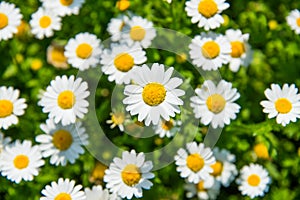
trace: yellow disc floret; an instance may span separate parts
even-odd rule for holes
[[[202,15],[207,18],[209,18],[215,15],[218,11],[218,7],[214,0],[201,0],[199,4],[198,5],[198,12]]]
[[[284,114],[288,113],[290,112],[292,108],[292,104],[291,103],[288,99],[284,98],[279,98],[275,103],[275,108],[279,113]]]
[[[76,54],[79,58],[84,59],[86,59],[90,57],[92,53],[93,49],[91,45],[86,43],[83,43],[79,45],[78,46],[76,50]]]
[[[125,184],[129,186],[133,186],[137,184],[140,180],[142,176],[141,175],[139,168],[136,165],[132,164],[127,164],[123,170],[122,169],[121,175],[122,179]]]
[[[13,113],[13,103],[11,101],[7,100],[0,100],[0,118],[3,118],[9,116]]]
[[[188,168],[192,170],[193,172],[197,172],[201,170],[204,166],[204,159],[199,154],[195,153],[194,154],[190,154],[187,158],[186,161]]]
[[[114,60],[114,64],[116,68],[120,71],[125,72],[129,72],[127,71],[131,70],[134,65],[134,60],[132,56],[130,54],[126,53],[121,53],[117,55]]]
[[[217,114],[221,112],[224,108],[226,103],[226,101],[223,96],[222,96],[219,94],[212,94],[214,95],[209,96],[206,101],[206,103],[208,110],[209,110],[215,114]]]
[[[231,52],[231,56],[234,58],[240,58],[245,52],[245,47],[243,42],[238,41],[235,41],[231,42],[231,47],[232,51]]]
[[[130,31],[130,36],[132,40],[136,41],[140,41],[144,39],[146,32],[146,30],[140,26],[133,26]]]
[[[6,14],[2,13],[0,13],[0,29],[1,29],[5,28],[8,24],[8,18]]]
[[[58,149],[62,151],[66,150],[71,146],[73,142],[73,138],[70,132],[66,130],[61,129],[61,130],[56,131],[53,135],[53,139],[52,141],[54,146]]]
[[[69,90],[64,90],[66,91],[61,92],[58,97],[57,102],[60,108],[65,109],[69,109],[73,107],[75,103],[76,99],[76,98],[73,92]]]
[[[216,42],[212,41],[208,41],[204,43],[201,49],[203,56],[208,59],[212,59],[216,58],[219,54],[220,52],[220,48],[218,44]]]
[[[166,94],[166,90],[164,86],[162,84],[153,82],[146,85],[143,89],[142,95],[144,102],[148,105],[152,106],[156,106],[160,104],[165,100]]]
[[[20,170],[26,168],[29,164],[29,160],[28,156],[21,154],[19,155],[18,155],[14,158],[13,162],[15,167]]]

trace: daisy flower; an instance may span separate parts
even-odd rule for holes
[[[73,75],[68,78],[64,75],[63,77],[58,76],[53,80],[51,81],[50,86],[48,86],[41,99],[38,104],[43,107],[43,113],[49,113],[49,118],[53,118],[55,123],[61,122],[63,126],[76,122],[76,118],[83,118],[88,111],[88,107],[89,103],[86,99],[91,92],[87,91],[88,87],[87,82],[82,81],[82,78],[75,79]]]
[[[39,199],[42,200],[54,200],[52,199],[59,200],[67,199],[74,200],[85,200],[87,199],[85,194],[82,190],[81,192],[82,186],[83,185],[75,185],[75,182],[76,181],[67,179],[60,178],[59,177],[58,182],[51,182],[51,185],[46,185],[45,188],[41,192],[44,196]]]
[[[103,189],[101,185],[97,185],[99,186],[93,186],[92,189],[88,188],[85,188],[86,199],[89,200],[118,200],[121,198],[118,198],[116,194],[109,194],[109,191],[107,189]]]
[[[300,116],[300,94],[298,94],[298,90],[295,86],[294,84],[293,84],[289,86],[288,84],[284,84],[282,90],[278,84],[271,84],[271,89],[266,89],[264,93],[268,100],[261,101],[260,104],[264,107],[263,112],[268,114],[268,118],[272,118],[276,117],[276,122],[280,125],[285,126],[291,122],[289,121],[295,122]]]
[[[27,105],[24,98],[19,98],[20,91],[16,89],[14,91],[13,87],[7,87],[4,86],[0,87],[0,128],[7,129],[12,125],[14,125],[18,123],[18,117],[16,116],[20,116],[24,114],[27,107]]]
[[[230,124],[230,120],[234,120],[236,118],[236,114],[239,112],[240,108],[239,104],[234,103],[240,96],[236,88],[232,88],[232,84],[223,80],[220,81],[217,86],[210,80],[208,80],[203,83],[202,87],[195,90],[196,96],[191,97],[191,106],[193,109],[196,118],[200,118],[201,123],[205,125],[211,124],[213,128],[219,128],[217,127],[223,128],[224,124],[229,125]]]
[[[18,139],[11,145],[7,145],[4,150],[1,154],[0,163],[0,167],[2,176],[6,176],[10,180],[16,183],[20,183],[22,179],[23,180],[28,181],[32,181],[34,177],[39,174],[39,168],[44,165],[44,160],[42,160],[42,155],[38,146],[36,145],[32,146],[31,141],[25,140],[21,143]]]
[[[70,164],[74,164],[79,155],[84,153],[84,149],[82,145],[88,145],[88,136],[84,127],[83,127],[81,122],[77,122],[74,124],[63,126],[61,123],[55,124],[52,119],[48,119],[45,124],[41,124],[40,127],[45,134],[43,134],[36,136],[36,141],[40,143],[40,148],[42,152],[43,157],[50,157],[50,163],[52,164],[65,166],[69,160]]]
[[[117,125],[119,129],[119,130],[123,132],[124,132],[124,124],[126,120],[126,116],[124,112],[120,112],[114,111],[110,113],[111,117],[111,119],[106,121],[107,124],[111,124],[110,128],[112,129],[116,127]]]
[[[248,43],[249,38],[249,34],[244,34],[239,30],[228,29],[225,34],[231,45],[231,59],[229,63],[229,67],[231,71],[236,72],[238,71],[241,65],[247,67],[251,63],[252,57],[252,53],[250,45]]]
[[[129,19],[126,15],[121,15],[116,18],[112,18],[108,24],[107,30],[111,36],[111,40],[114,42],[116,42],[120,40],[121,36],[121,34],[125,25],[126,25]]]
[[[216,146],[213,150],[213,153],[216,159],[216,163],[210,166],[213,168],[213,172],[210,174],[225,187],[228,187],[230,184],[235,178],[238,172],[234,163],[235,161],[235,155],[232,154],[228,151],[224,149],[221,149],[221,150],[217,147]]]
[[[118,194],[120,197],[130,199],[134,196],[137,198],[141,198],[143,196],[142,189],[150,189],[153,184],[148,179],[154,178],[154,174],[150,172],[153,166],[151,161],[145,161],[145,157],[144,153],[136,153],[135,150],[131,150],[130,152],[126,151],[122,153],[122,159],[115,157],[107,170],[105,171],[104,180],[107,183],[106,186],[110,191],[110,192]]]
[[[212,165],[216,162],[213,153],[209,147],[205,147],[203,143],[200,143],[198,146],[196,142],[191,142],[186,144],[186,146],[187,152],[185,149],[181,148],[177,151],[177,155],[175,155],[175,163],[177,166],[177,171],[180,172],[180,176],[183,178],[187,178],[188,182],[196,184],[200,182],[201,180],[205,180],[209,178],[209,173],[213,173],[213,168],[210,166]]]
[[[190,56],[192,60],[192,63],[198,67],[200,67],[204,70],[216,70],[221,67],[222,67],[223,64],[227,64],[230,60],[231,47],[229,42],[225,36],[211,32],[207,33],[203,33],[200,35],[195,36],[192,40],[191,44],[189,46],[190,51],[189,52]]]
[[[58,15],[62,17],[67,15],[71,15],[73,14],[78,15],[81,7],[85,0],[39,0],[43,3],[43,7],[47,8],[45,9],[50,9],[56,12]]]
[[[124,84],[122,83],[128,84],[130,81],[130,75],[135,68],[139,65],[143,63],[147,60],[146,53],[140,46],[139,44],[136,44],[132,46],[129,46],[125,44],[112,44],[111,46],[111,50],[105,49],[101,57],[102,70],[104,74],[109,75],[108,80],[111,82],[115,81],[118,84]]]
[[[44,8],[40,8],[36,11],[38,12],[33,13],[31,17],[30,24],[32,28],[31,31],[35,36],[35,37],[39,39],[43,39],[45,37],[49,37],[53,36],[54,32],[54,30],[56,31],[61,30],[61,18],[55,13],[51,10],[45,10]]]
[[[222,15],[220,15],[221,12],[229,7],[229,4],[224,1],[226,0],[190,0],[185,3],[186,6],[185,9],[186,12],[189,17],[192,17],[191,21],[193,22],[191,23],[198,23],[198,27],[203,27],[207,31],[211,29],[215,29],[221,26],[222,23],[224,23],[224,19],[223,19]]]
[[[300,14],[299,10],[295,9],[293,10],[292,10],[286,18],[288,24],[291,28],[291,29],[295,31],[296,34],[300,34]]]
[[[65,53],[64,53],[67,58],[68,63],[72,65],[75,68],[77,68],[82,71],[87,69],[91,67],[96,67],[96,65],[100,63],[99,62],[100,56],[102,52],[102,48],[100,44],[101,41],[95,35],[88,33],[80,33],[75,36],[76,37],[70,39],[65,47]]]
[[[121,40],[125,41],[125,42],[130,46],[136,43],[140,44],[143,48],[148,48],[151,44],[152,40],[154,39],[156,35],[156,31],[153,26],[153,23],[139,16],[133,16],[130,20],[129,19],[124,27],[124,31],[121,35]]]
[[[184,187],[187,192],[186,193],[186,197],[189,198],[196,196],[199,198],[197,199],[206,200],[212,200],[216,199],[220,192],[220,189],[221,185],[219,182],[212,180],[214,178],[210,176],[208,179],[202,180],[198,183],[196,184],[190,183],[186,183]]]
[[[179,97],[184,95],[186,93],[182,90],[177,88],[183,83],[182,79],[175,77],[171,78],[174,68],[170,67],[166,72],[164,69],[164,65],[162,64],[154,63],[150,69],[145,63],[142,67],[137,68],[133,71],[132,76],[133,81],[135,84],[125,86],[124,93],[127,96],[123,101],[124,104],[128,104],[126,110],[130,112],[131,115],[138,115],[138,121],[143,122],[141,121],[145,120],[145,125],[149,126],[151,122],[155,125],[157,125],[161,117],[165,120],[169,121],[171,117],[175,117],[175,113],[180,113],[179,105],[183,105],[183,101]]]
[[[241,169],[240,173],[240,177],[237,179],[238,189],[241,191],[242,195],[246,195],[250,197],[250,198],[254,198],[258,196],[263,197],[265,192],[268,192],[269,186],[271,180],[267,171],[260,165],[251,163],[249,166],[245,166]]]
[[[0,156],[2,152],[5,148],[11,141],[11,138],[9,137],[5,137],[3,133],[0,131]]]
[[[67,69],[69,66],[67,62],[67,59],[64,54],[64,46],[62,45],[57,44],[53,43],[47,49],[47,62],[52,65],[56,68],[63,69]]]
[[[164,137],[168,137],[168,138],[172,137],[177,133],[181,130],[180,129],[181,121],[177,120],[171,119],[167,121],[167,120],[160,119],[159,124],[153,127],[155,131],[156,134],[160,136],[159,137],[163,138]]]
[[[13,37],[13,34],[16,34],[18,31],[18,27],[21,23],[22,16],[20,13],[20,9],[15,7],[15,5],[11,3],[9,3],[2,1],[0,4],[0,41],[3,40],[7,40]]]

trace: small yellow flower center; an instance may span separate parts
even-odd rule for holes
[[[2,13],[0,13],[0,29],[1,29],[5,28],[8,24],[8,18],[6,14]]]
[[[202,180],[196,185],[198,193],[199,192],[203,192],[207,190],[204,188],[204,181]]]
[[[118,125],[123,123],[125,119],[125,117],[124,113],[113,113],[111,117],[111,121],[112,120],[114,124]]]
[[[130,31],[130,36],[132,40],[136,41],[140,41],[144,39],[146,32],[146,30],[140,26],[133,26]]]
[[[198,6],[198,10],[200,14],[207,18],[209,18],[215,15],[218,11],[218,7],[216,3],[215,4],[214,0],[204,0],[200,1],[200,2]]]
[[[242,56],[245,52],[245,47],[243,42],[238,41],[234,41],[232,42],[231,43],[231,47],[232,51],[231,52],[231,56],[234,58],[238,58]]]
[[[28,156],[21,154],[19,155],[18,155],[14,158],[13,163],[14,161],[14,166],[18,169],[20,170],[25,168],[27,167],[29,163],[29,159]]]
[[[253,174],[249,176],[247,180],[248,184],[252,186],[258,186],[260,182],[260,177],[258,175],[254,174]]]
[[[216,58],[219,54],[220,52],[220,48],[218,44],[216,42],[212,41],[209,41],[207,42],[203,45],[201,51],[202,49],[202,53],[204,57],[208,59],[212,59]]]
[[[73,138],[70,132],[62,129],[57,131],[53,134],[53,139],[52,141],[55,147],[58,149],[63,151],[68,149],[72,144],[73,142]]]
[[[254,151],[258,158],[262,158],[265,159],[269,158],[269,155],[268,150],[265,144],[261,143],[257,144],[254,146]]]
[[[169,120],[171,121],[162,121],[161,128],[162,126],[162,129],[167,131],[171,130],[174,126],[173,120]]]
[[[65,109],[69,109],[73,107],[75,103],[76,99],[76,98],[73,92],[69,90],[67,90],[62,92],[61,92],[58,97],[57,101],[60,108]]]
[[[212,165],[211,166],[213,170],[214,171],[210,174],[216,177],[221,175],[223,169],[223,165],[222,162],[216,161],[216,163]]]
[[[65,6],[68,6],[72,4],[73,2],[73,0],[60,0],[60,3]]]
[[[76,50],[76,53],[78,57],[82,59],[86,59],[90,57],[92,53],[92,51],[93,49],[91,45],[86,43],[83,43],[79,45],[78,46]]]
[[[59,194],[53,199],[56,200],[72,200],[72,197],[70,196],[71,195],[63,192]]]
[[[132,56],[130,54],[126,53],[121,53],[117,55],[114,60],[114,64],[116,68],[120,71],[125,72],[129,72],[127,71],[131,70],[134,65],[134,60]]]
[[[130,1],[128,0],[119,0],[116,5],[117,8],[121,11],[123,11],[129,8],[130,4]]]
[[[132,164],[128,164],[123,170],[121,173],[122,179],[125,184],[129,186],[133,186],[137,184],[140,180],[142,176],[141,175],[139,168],[136,165]]]
[[[162,84],[153,82],[146,85],[143,89],[142,95],[144,102],[148,105],[152,106],[156,106],[163,102],[165,100],[166,94],[166,90]]]
[[[284,114],[289,113],[292,108],[292,104],[291,103],[288,99],[284,98],[279,98],[275,103],[275,107],[278,112],[282,114]]]
[[[7,100],[0,100],[0,118],[3,118],[9,116],[13,113],[13,103],[11,101]]]
[[[45,28],[49,27],[52,21],[50,17],[48,16],[45,16],[41,17],[39,22],[41,27],[44,28]]]
[[[204,166],[204,159],[197,153],[193,154],[190,154],[187,158],[186,160],[188,168],[190,168],[193,172],[197,172],[201,170]]]
[[[40,69],[43,65],[43,62],[39,59],[34,59],[33,61],[32,59],[31,65],[31,69],[36,71]]]
[[[64,55],[64,49],[62,48],[55,48],[55,46],[51,52],[51,59],[55,62],[63,63],[66,62],[67,58]]]
[[[226,100],[219,94],[214,94],[210,96],[209,96],[206,101],[207,108],[212,112],[215,114],[217,114],[221,112],[224,108],[226,103]]]
[[[300,17],[298,18],[297,18],[296,22],[299,27],[300,27]]]

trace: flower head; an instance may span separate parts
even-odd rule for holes
[[[292,10],[286,18],[288,24],[291,28],[296,34],[300,34],[300,11],[296,9],[295,9],[293,10]]]

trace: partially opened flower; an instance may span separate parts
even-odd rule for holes
[[[104,182],[106,182],[106,186],[110,191],[110,192],[118,194],[120,197],[130,199],[134,196],[137,198],[141,198],[143,195],[142,189],[150,189],[153,184],[148,180],[154,178],[154,174],[150,172],[153,166],[152,161],[145,161],[145,157],[144,153],[136,153],[135,150],[131,150],[130,152],[126,151],[122,153],[122,159],[116,157],[110,165],[108,169],[105,171]]]
[[[47,49],[47,62],[52,65],[56,68],[62,69],[66,69],[69,68],[69,65],[68,65],[66,56],[64,54],[64,46],[59,44],[56,44],[54,41]]]
[[[110,129],[111,127],[111,129],[116,127],[117,125],[119,129],[119,130],[123,132],[124,130],[124,125],[126,121],[126,116],[125,112],[119,111],[114,111],[110,113],[111,117],[111,119],[106,121],[106,123],[111,124]]]
[[[19,183],[23,180],[28,181],[32,181],[34,177],[38,175],[40,167],[44,165],[44,160],[42,160],[42,155],[40,151],[39,146],[35,145],[32,145],[31,141],[25,140],[21,143],[18,139],[11,145],[7,145],[4,150],[1,154],[0,161],[0,169],[2,176],[6,176],[10,180],[14,182]]]
[[[128,16],[124,15],[121,15],[115,18],[111,18],[110,22],[108,23],[107,30],[111,36],[111,40],[114,42],[115,42],[119,41],[121,37],[121,33],[123,30],[123,29],[127,24],[129,19]]]
[[[290,87],[287,83],[283,85],[282,90],[278,84],[271,84],[271,89],[266,89],[264,93],[268,100],[260,101],[262,102],[260,104],[264,107],[263,112],[268,114],[268,118],[272,118],[276,117],[276,122],[280,125],[285,126],[291,122],[289,121],[296,122],[299,117],[300,119],[300,94],[298,94],[298,90],[293,83]]]
[[[78,15],[81,7],[85,0],[41,0],[39,1],[43,2],[43,7],[47,8],[45,9],[50,9],[54,11],[60,16],[72,15],[73,14]]]
[[[295,31],[296,34],[300,34],[300,11],[296,9],[295,9],[293,10],[292,10],[286,18],[288,24],[291,28],[291,29]]]
[[[88,188],[85,188],[84,190],[86,195],[86,199],[89,200],[120,200],[120,198],[115,194],[110,194],[108,190],[107,189],[103,189],[101,185],[96,185],[98,186],[93,186],[92,189]]]
[[[15,6],[14,4],[5,2],[6,1],[2,1],[0,4],[0,41],[5,40],[7,40],[13,37],[13,34],[16,34],[18,31],[18,27],[21,23],[22,16],[20,12],[20,9]]]
[[[157,125],[155,126],[154,127],[155,133],[160,136],[159,137],[163,138],[164,137],[168,137],[168,138],[172,137],[177,133],[181,130],[180,129],[181,121],[173,119],[168,120],[168,121],[161,119]]]

